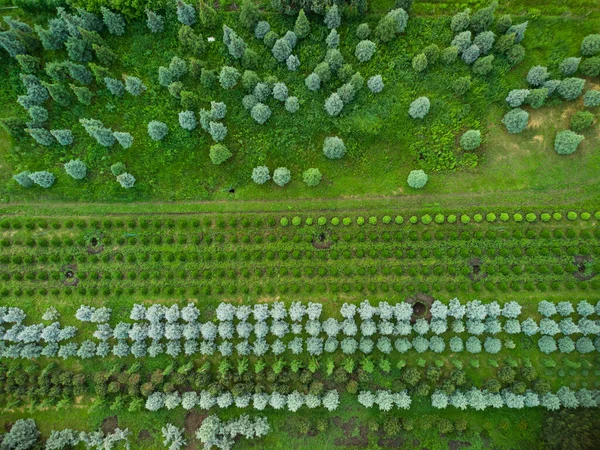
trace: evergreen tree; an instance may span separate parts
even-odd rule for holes
[[[61,129],[59,130],[50,130],[50,132],[56,139],[61,145],[71,145],[73,142],[73,135],[70,129]]]
[[[24,130],[31,135],[35,140],[37,142],[41,145],[48,146],[54,144],[55,140],[48,130],[44,128],[29,128]]]
[[[328,48],[333,49],[339,47],[340,37],[336,29],[332,29],[330,33],[328,35],[326,39],[326,43],[328,47]]]
[[[103,31],[104,24],[101,18],[94,14],[82,8],[76,8],[78,15],[78,20],[82,27],[87,30],[91,31],[98,32],[98,33]]]
[[[299,13],[296,20],[294,27],[294,31],[297,36],[301,39],[307,37],[310,32],[310,24],[303,9],[300,9]]]
[[[199,5],[199,19],[200,23],[203,28],[207,28],[209,29],[214,27],[216,23],[217,15],[216,11],[209,5],[201,1]]]
[[[216,144],[210,147],[209,156],[213,164],[217,165],[221,164],[231,157],[233,155],[226,146],[222,144]]]
[[[6,118],[0,118],[0,126],[11,136],[15,138],[22,138],[26,136],[24,129],[26,128],[26,124],[24,120],[20,118],[12,117],[8,117]]]
[[[341,24],[341,15],[339,10],[337,4],[332,5],[334,6],[327,8],[324,20],[325,25],[330,29],[338,28]]]
[[[128,189],[134,186],[136,180],[134,176],[126,172],[124,172],[117,176],[116,178],[119,183],[123,188]]]
[[[164,31],[164,17],[148,9],[145,10],[147,17],[147,25],[152,33],[158,33]]]
[[[250,31],[254,30],[259,18],[260,14],[258,8],[252,0],[244,0],[241,7],[239,18],[240,22],[244,28]]]
[[[130,133],[124,132],[114,132],[113,135],[122,147],[126,149],[131,147],[133,143],[133,137]]]
[[[185,25],[192,26],[197,20],[196,16],[196,12],[193,5],[185,3],[181,0],[177,0],[177,17],[180,23]]]
[[[49,188],[54,184],[55,180],[54,175],[49,172],[45,171],[41,171],[37,172],[34,172],[29,175],[31,180],[36,184],[44,188]]]
[[[158,121],[151,121],[148,125],[148,133],[151,139],[155,141],[160,141],[166,136],[168,132],[168,128],[166,124],[162,122]]]
[[[146,87],[140,79],[136,77],[125,75],[123,76],[125,83],[125,90],[134,96],[138,96],[147,89]]]
[[[106,67],[94,64],[95,63],[90,63],[88,66],[94,75],[95,81],[99,84],[103,82],[105,78],[110,77],[110,72]]]
[[[103,6],[102,5],[101,11],[104,23],[106,26],[110,34],[120,36],[124,34],[125,30],[125,21],[122,15],[111,11]]]
[[[71,62],[68,62],[68,69],[70,77],[76,81],[82,84],[87,85],[91,83],[92,79],[92,75],[88,69],[85,66]]]
[[[67,39],[65,45],[69,58],[74,61],[81,62],[87,62],[91,61],[92,57],[91,46],[85,40],[72,36]]]
[[[28,55],[20,54],[15,56],[21,68],[24,73],[34,73],[40,70],[41,66],[40,59],[36,57]],[[2,38],[0,36],[0,43],[2,42]]]
[[[321,182],[322,176],[322,175],[318,168],[310,168],[303,172],[303,180],[308,186],[312,187],[316,186]]]
[[[124,92],[125,88],[123,82],[113,78],[107,77],[103,80],[107,88],[112,95],[118,96],[122,96]]]
[[[29,188],[29,187],[33,186],[34,182],[31,180],[30,176],[31,172],[27,171],[23,171],[13,176],[13,179],[21,186],[25,188]]]
[[[87,173],[87,168],[85,164],[81,160],[77,159],[75,160],[71,159],[70,161],[64,164],[64,166],[66,173],[76,180],[80,180],[86,177]]]
[[[179,30],[178,34],[178,38],[181,44],[182,49],[191,53],[197,56],[201,55],[205,52],[205,48],[204,39],[202,35],[198,35],[194,32],[192,28],[186,25],[182,25]]]
[[[92,44],[92,48],[98,60],[102,65],[107,66],[111,65],[118,59],[118,55],[112,50],[106,46],[96,44]]]
[[[70,84],[71,89],[72,89],[76,96],[79,102],[85,105],[90,105],[91,103],[92,97],[93,95],[91,91],[86,87],[80,87],[73,84]]]
[[[38,105],[33,105],[28,111],[29,114],[34,124],[39,125],[36,127],[41,127],[42,124],[48,120],[48,113],[47,109],[43,107]]]

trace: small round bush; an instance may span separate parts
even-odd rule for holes
[[[516,222],[522,222],[523,218],[523,216],[521,214],[517,213],[513,215],[513,220]]]
[[[461,136],[460,143],[461,146],[464,150],[469,151],[477,149],[481,144],[482,139],[481,138],[481,132],[478,130],[468,130]]]
[[[528,213],[525,218],[527,222],[531,223],[536,221],[537,217],[534,213]]]
[[[280,168],[275,169],[273,173],[273,181],[279,186],[283,186],[287,184],[291,179],[291,174],[289,170],[287,168],[283,167],[278,167]]]
[[[424,214],[426,215],[421,216],[421,222],[426,225],[431,223],[433,219],[432,218],[429,214]]]
[[[271,114],[271,109],[266,105],[262,103],[258,103],[251,109],[251,115],[254,120],[259,124],[263,124],[270,118]]]
[[[87,173],[87,168],[85,164],[81,160],[77,159],[78,160],[71,160],[63,165],[64,166],[66,173],[76,180],[80,180],[85,178]]]
[[[580,216],[582,220],[586,220],[584,221],[590,220],[591,216],[591,214],[587,212],[582,212]]]
[[[340,221],[339,218],[335,217],[331,219],[331,224],[335,226],[339,225]]]
[[[430,102],[428,98],[423,96],[418,98],[412,102],[409,108],[409,115],[413,118],[417,119],[421,119],[425,117],[428,113],[430,109]]]
[[[572,211],[569,211],[567,215],[567,219],[572,221],[577,219],[578,216],[576,212]]]
[[[319,217],[317,222],[318,224],[318,225],[322,226],[326,224],[327,223],[327,219],[324,217]]]
[[[510,217],[509,214],[505,213],[501,213],[500,216],[500,220],[504,222],[508,221]]]
[[[293,114],[294,113],[298,111],[299,107],[299,102],[297,97],[293,96],[289,97],[285,100],[285,108],[288,112]]]
[[[376,225],[377,221],[377,218],[373,216],[372,216],[367,220],[369,220],[369,224],[374,225]]]
[[[270,174],[268,167],[264,166],[258,166],[253,169],[251,178],[255,183],[260,185],[265,183],[269,180],[271,179]]]
[[[456,223],[457,219],[457,216],[453,214],[449,214],[451,215],[448,215],[447,222],[451,224],[454,223]]]
[[[593,56],[600,53],[600,34],[590,34],[583,39],[581,46],[581,54],[585,56]]]
[[[428,181],[428,177],[426,173],[422,170],[414,170],[409,173],[407,178],[407,182],[409,186],[415,189],[419,189],[424,187]]]
[[[347,226],[351,225],[352,221],[351,218],[347,217],[344,217],[342,221],[343,225]]]
[[[382,222],[385,224],[387,224],[391,223],[391,216],[390,216],[387,215],[382,218]]]
[[[339,159],[343,157],[346,153],[346,148],[342,140],[336,136],[325,138],[324,142],[323,151],[326,157],[330,159]]]
[[[528,73],[527,78],[528,83],[533,86],[537,87],[543,85],[545,81],[549,78],[549,74],[547,68],[543,66],[538,65],[531,68]]]
[[[166,124],[162,122],[158,121],[151,121],[148,125],[148,133],[151,139],[155,141],[160,141],[166,136],[168,132],[168,128]]]
[[[357,59],[361,62],[366,62],[370,60],[374,54],[376,49],[376,45],[372,41],[366,40],[361,40],[357,45],[355,51],[355,55]]]
[[[136,179],[130,174],[126,172],[123,173],[116,177],[116,179],[123,188],[128,189],[134,186]]]
[[[486,220],[491,223],[495,222],[496,220],[496,215],[493,213],[490,213],[486,214]]]
[[[302,222],[302,219],[300,217],[296,216],[292,219],[292,225],[295,226],[300,226]]]
[[[577,134],[570,130],[564,130],[557,133],[554,146],[556,152],[561,155],[567,155],[571,154],[576,151],[578,146],[584,138],[582,135]]]
[[[256,25],[254,30],[254,34],[257,39],[263,39],[270,30],[270,26],[268,22],[264,21],[259,21]]]
[[[401,216],[396,216],[394,220],[396,224],[402,224],[404,222],[404,218]]]
[[[474,221],[478,223],[482,222],[483,218],[484,217],[480,214],[475,214],[473,217]]]
[[[571,116],[570,123],[570,129],[577,133],[584,131],[592,125],[594,121],[594,115],[587,111],[579,111]]]
[[[469,215],[464,214],[460,216],[461,223],[466,224],[470,223],[471,219]]]
[[[600,91],[596,90],[587,90],[583,97],[584,106],[587,107],[595,107],[600,106]]]
[[[382,91],[384,87],[384,83],[383,83],[381,75],[376,75],[374,76],[369,78],[367,82],[367,87],[374,93],[378,93]]]
[[[363,23],[358,26],[356,31],[356,35],[358,39],[363,40],[367,39],[370,35],[371,31],[368,23]]]
[[[303,172],[303,180],[308,186],[312,187],[316,186],[321,182],[322,176],[322,175],[318,168],[310,168]]]
[[[546,213],[542,213],[540,216],[541,220],[544,222],[548,222],[551,218],[550,214]]]
[[[357,224],[359,225],[363,225],[365,221],[364,217],[360,216],[357,219]]]
[[[329,115],[334,117],[339,115],[344,107],[344,103],[338,93],[332,93],[326,100],[324,106],[325,109]]]
[[[444,215],[440,213],[439,213],[435,215],[434,221],[438,224],[442,224],[444,223],[446,219]]]
[[[552,214],[553,219],[557,221],[560,221],[562,218],[562,214],[558,212],[556,212]]]
[[[560,83],[557,88],[558,94],[567,100],[574,100],[580,96],[582,92],[585,85],[585,80],[578,78],[570,77],[572,78],[566,78],[560,81]]]
[[[511,110],[503,117],[502,122],[506,127],[507,131],[512,134],[516,134],[520,133],[527,127],[529,118],[529,114],[524,110],[520,108],[516,108]]]
[[[231,157],[233,155],[226,146],[222,144],[216,144],[211,146],[209,152],[209,156],[212,162],[217,165],[221,164]]]
[[[280,219],[280,224],[285,227],[288,226],[289,222],[289,220],[285,217],[284,217]]]

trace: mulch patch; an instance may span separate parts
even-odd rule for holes
[[[369,443],[367,426],[363,425],[358,426],[359,436],[353,436],[353,432],[355,431],[357,426],[356,423],[357,418],[355,417],[350,418],[347,422],[342,422],[341,417],[333,417],[333,423],[344,432],[345,438],[337,438],[333,441],[336,446],[356,447],[367,447]]]
[[[573,275],[578,281],[583,281],[589,280],[598,274],[595,272],[591,271],[586,274],[586,269],[585,264],[593,261],[593,259],[589,256],[576,255],[574,258],[574,263],[577,267],[577,271],[574,272]]]
[[[103,420],[101,427],[100,427],[104,434],[108,434],[113,433],[116,428],[118,428],[118,417],[116,416],[109,416]]]
[[[137,437],[138,442],[139,441],[142,441],[153,440],[151,433],[146,429],[141,429]]]
[[[202,444],[195,439],[195,432],[201,425],[204,420],[209,415],[205,414],[201,414],[195,411],[191,411],[186,414],[184,424],[184,428],[187,436],[192,437],[188,440],[188,444],[185,448],[189,450],[201,448]]]
[[[449,440],[448,443],[448,449],[451,450],[459,450],[462,448],[467,448],[471,446],[471,442],[466,442],[454,440]]]

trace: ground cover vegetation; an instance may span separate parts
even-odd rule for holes
[[[570,130],[560,128],[552,138],[556,152],[564,157],[583,147],[582,159],[592,158],[584,149],[595,144],[593,115],[598,101],[593,81],[598,75],[593,19],[565,24],[565,33],[549,33],[564,44],[552,53],[557,44],[540,40],[527,52],[528,34],[538,37],[558,25],[534,11],[525,16],[507,15],[494,4],[459,12],[451,17],[424,18],[413,15],[410,4],[391,5],[385,13],[378,4],[360,21],[368,5],[359,2],[335,6],[309,5],[301,13],[296,4],[277,3],[263,11],[246,2],[237,13],[186,3],[129,7],[115,4],[112,10],[63,9],[38,18],[24,12],[24,20],[7,18],[3,46],[12,57],[3,61],[10,78],[2,92],[5,127],[12,136],[6,142],[6,194],[18,198],[84,198],[88,199],[213,198],[222,190],[241,190],[243,196],[263,195],[274,186],[294,190],[274,195],[292,195],[325,184],[339,184],[341,190],[319,187],[319,195],[338,195],[352,188],[351,178],[382,178],[378,184],[388,191],[399,184],[417,189],[423,186],[406,182],[410,171],[423,170],[429,177],[480,166],[491,147],[501,147],[506,133],[520,133],[528,127],[531,110],[573,108]],[[254,185],[253,171],[259,167],[285,174]],[[331,137],[344,143],[344,151],[332,157],[326,146]],[[64,165],[73,160],[86,169],[78,179]],[[507,130],[496,134],[487,128],[502,117]],[[317,169],[322,177],[304,177],[305,171]],[[122,172],[114,176],[114,164],[126,166]],[[493,105],[514,107],[503,113]],[[193,176],[179,176],[193,166]],[[517,145],[529,146],[522,138]]]

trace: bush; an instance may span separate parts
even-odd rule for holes
[[[581,57],[566,57],[559,65],[559,70],[565,75],[573,75],[577,70],[581,61]]]
[[[3,435],[0,447],[7,450],[24,450],[33,449],[40,437],[40,433],[34,420],[32,419],[19,419],[14,423],[9,432]]]
[[[162,122],[158,121],[151,121],[148,125],[148,133],[151,139],[155,141],[160,141],[166,136],[168,132],[168,128],[166,124]]]
[[[111,173],[112,173],[115,177],[119,175],[120,175],[126,171],[126,167],[123,163],[119,162],[118,162],[110,166]]]
[[[587,129],[593,124],[594,120],[594,116],[592,113],[585,111],[579,111],[571,116],[570,123],[570,129],[575,132],[581,132]]]
[[[123,187],[123,188],[128,189],[134,186],[136,179],[130,174],[126,172],[124,172],[116,177],[117,182]]]
[[[324,24],[330,29],[334,29],[338,28],[341,24],[341,15],[337,5],[335,4],[327,9],[324,19]]]
[[[517,107],[522,105],[526,100],[530,92],[528,89],[515,89],[510,91],[506,98],[506,102],[512,107]]]
[[[481,50],[480,49],[477,45],[473,44],[468,47],[468,48],[464,50],[462,54],[462,58],[465,63],[469,65],[473,63],[478,59],[481,54]]]
[[[287,39],[283,38],[279,38],[281,39],[276,40],[272,48],[272,53],[276,60],[280,62],[286,61],[292,52],[292,47]]]
[[[344,106],[344,103],[338,93],[332,93],[326,100],[324,105],[325,109],[330,116],[338,116],[341,112]]]
[[[357,45],[355,51],[355,57],[361,62],[366,62],[370,60],[374,54],[376,49],[376,44],[369,40],[361,40]]]
[[[583,90],[585,84],[585,80],[578,78],[570,77],[572,78],[566,78],[561,81],[557,88],[557,93],[567,100],[574,100],[580,96]]]
[[[178,116],[179,118],[179,123],[182,128],[186,130],[191,131],[195,129],[197,125],[197,122],[193,111],[181,111]]]
[[[29,173],[29,178],[36,184],[44,188],[50,188],[54,184],[55,180],[54,175],[49,172],[45,171],[41,171],[37,172]]]
[[[567,155],[571,154],[576,151],[579,144],[583,141],[584,137],[569,130],[564,130],[557,133],[554,146],[557,153],[561,155]]]
[[[481,132],[478,130],[468,130],[461,136],[460,143],[461,147],[465,150],[469,151],[477,149],[481,144]]]
[[[458,58],[459,49],[455,46],[451,46],[444,48],[441,52],[440,57],[441,61],[446,65],[449,65],[455,63]]]
[[[427,68],[428,63],[426,55],[424,53],[420,53],[415,56],[412,60],[412,67],[414,71],[419,73],[425,71]]]
[[[370,28],[368,23],[362,23],[357,27],[356,34],[357,38],[361,40],[365,40],[366,39],[370,36],[371,32]]]
[[[259,124],[263,124],[269,119],[271,115],[271,111],[269,107],[262,103],[258,103],[251,109],[251,115],[254,120]]]
[[[340,37],[336,29],[332,29],[330,33],[328,35],[326,39],[326,43],[328,48],[330,49],[334,49],[338,47],[340,41]]]
[[[593,56],[600,53],[600,34],[590,34],[583,39],[581,46],[581,51],[582,55],[587,56]]]
[[[588,77],[597,77],[600,73],[600,56],[594,57],[585,59],[579,68],[582,74]]]
[[[72,159],[67,163],[64,164],[64,166],[66,173],[76,180],[80,180],[86,177],[87,172],[87,168],[85,164],[79,159],[75,160]]]
[[[279,186],[283,186],[287,184],[291,179],[291,174],[289,170],[287,168],[283,167],[278,167],[280,168],[275,169],[273,173],[273,181]]]
[[[271,179],[270,174],[268,167],[264,166],[258,166],[253,169],[251,178],[255,183],[260,185],[265,183],[269,180]]]
[[[290,55],[286,61],[286,63],[288,70],[292,71],[296,71],[300,66],[300,62],[297,56],[293,55]]]
[[[298,111],[299,107],[299,102],[297,97],[288,97],[285,101],[285,108],[288,112],[293,114],[294,113]]]
[[[407,184],[411,187],[415,189],[419,189],[424,187],[428,181],[428,177],[426,173],[422,170],[414,170],[409,173],[407,180]]]
[[[219,76],[219,81],[221,85],[224,89],[230,89],[234,87],[238,83],[240,76],[240,72],[236,68],[228,66],[224,66],[221,70]]]
[[[212,138],[216,142],[220,142],[224,140],[226,136],[228,131],[226,126],[219,122],[209,122],[209,128],[208,130]]]
[[[588,90],[584,95],[583,100],[585,108],[586,107],[595,107],[600,105],[600,91],[596,90]]]
[[[493,55],[489,55],[478,59],[473,65],[473,73],[477,75],[484,76],[490,73],[493,69],[493,62],[495,58]]]
[[[316,168],[308,168],[303,174],[303,180],[307,185],[312,187],[317,185],[321,182],[322,176],[321,172]]]
[[[307,76],[305,80],[305,84],[308,89],[312,91],[316,91],[320,89],[321,82],[321,78],[317,74],[313,72]]]
[[[452,88],[455,94],[459,96],[463,95],[470,90],[471,86],[471,79],[468,75],[464,77],[460,77],[456,79],[452,82]]]
[[[367,82],[367,87],[374,93],[378,93],[382,91],[384,87],[384,83],[383,83],[381,75],[376,75],[371,77],[370,77]]]
[[[529,114],[524,110],[520,108],[516,108],[511,110],[503,117],[502,122],[506,127],[508,132],[514,134],[520,133],[527,127],[529,118]]]
[[[426,97],[419,97],[410,104],[409,111],[409,115],[413,118],[417,119],[421,119],[425,117],[428,113],[430,108],[430,100]]]
[[[531,68],[528,73],[527,78],[528,83],[533,86],[537,87],[543,85],[549,77],[548,71],[546,67],[538,65]]]
[[[210,147],[209,155],[211,160],[214,164],[219,165],[229,159],[233,155],[230,151],[225,145],[221,144],[215,144]]]
[[[549,92],[547,88],[542,88],[538,89],[534,89],[530,91],[528,96],[526,100],[529,105],[536,109],[543,106],[548,96],[548,92]]]
[[[326,157],[330,159],[339,159],[343,157],[346,153],[346,148],[341,138],[334,136],[325,138],[323,147],[323,151]]]

